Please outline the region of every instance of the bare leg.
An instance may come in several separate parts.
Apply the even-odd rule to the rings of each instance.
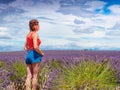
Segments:
[[[32,64],[33,73],[32,84],[32,90],[36,90],[37,89],[38,77],[40,67],[40,63],[36,63]]]
[[[26,87],[26,90],[31,90],[31,84],[32,72],[32,65],[31,64],[27,64],[27,75],[25,83]]]

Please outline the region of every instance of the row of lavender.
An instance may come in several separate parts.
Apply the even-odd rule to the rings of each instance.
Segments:
[[[106,59],[111,59],[111,60],[116,62],[119,61],[120,55],[120,51],[86,51],[82,50],[84,51],[80,50],[45,50],[43,51],[45,54],[44,58],[43,56],[43,61],[49,60],[54,58],[55,59],[69,59],[67,60],[72,59],[80,59],[78,58],[83,57],[87,59],[89,58],[91,59],[95,59],[95,58],[99,60],[99,61],[103,61],[101,60],[108,58]],[[25,56],[26,52],[22,51],[17,51],[19,52],[0,52],[0,60],[4,60],[5,61],[10,62],[18,60],[25,60]]]
[[[45,55],[42,60],[44,62],[46,62],[48,60],[54,59],[58,60],[56,59],[65,60],[76,60],[74,61],[81,59],[79,58],[91,59],[95,59],[101,62],[102,61],[105,59],[109,59],[110,60],[112,65],[111,66],[116,70],[117,70],[118,75],[120,76],[120,59],[119,61],[120,57],[120,51],[86,51],[82,50],[84,51],[80,50],[82,51],[78,50],[68,50],[70,51],[66,50],[47,50],[43,51],[45,53]],[[25,56],[26,52],[20,51],[18,52],[3,52],[5,53],[1,52],[0,55],[0,60],[2,60],[3,62],[3,60],[8,62],[8,64],[12,63],[17,60],[23,60],[23,61],[25,60]],[[119,80],[120,82],[120,77]]]
[[[104,62],[102,61],[106,59],[109,60],[111,62],[111,66],[114,70],[115,69],[119,79],[118,78],[118,82],[120,82],[120,59],[119,61],[120,55],[120,51],[81,51],[77,50],[79,51],[75,50],[77,51],[69,50],[70,51],[62,50],[58,50],[60,51],[54,50],[47,50],[42,52],[46,53],[45,54],[45,55],[42,60],[44,64],[45,63],[48,62],[48,61],[53,59],[56,60],[67,61],[68,63],[75,62],[75,63],[80,61],[81,59],[86,60],[96,60],[102,62]],[[24,61],[25,61],[25,56],[26,52],[20,51],[18,52],[1,52],[0,55],[0,61],[5,61],[8,65],[9,67],[10,65],[11,64],[19,60]],[[6,84],[7,86],[7,82],[9,85],[9,77],[11,73],[7,72],[10,70],[7,70],[7,71],[0,68],[0,73],[1,77],[3,72],[4,72],[4,76],[0,78],[3,79],[5,81],[5,85],[3,82],[3,86],[4,88]]]

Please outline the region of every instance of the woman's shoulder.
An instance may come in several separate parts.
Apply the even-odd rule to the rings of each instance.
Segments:
[[[36,32],[32,32],[32,37],[38,37],[38,33]]]
[[[37,35],[37,32],[33,32],[31,31],[26,35],[29,36]]]
[[[38,33],[36,32],[31,32],[33,36],[34,35],[38,35]]]
[[[29,32],[26,36],[26,37],[30,37],[31,32]]]

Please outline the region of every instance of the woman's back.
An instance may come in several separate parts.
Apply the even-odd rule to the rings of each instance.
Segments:
[[[36,32],[31,32],[33,31],[29,32],[26,38],[28,48],[27,46],[28,51],[29,50],[30,50],[34,49],[33,36],[33,34]],[[39,47],[41,43],[41,40],[38,38],[37,39],[37,43]]]

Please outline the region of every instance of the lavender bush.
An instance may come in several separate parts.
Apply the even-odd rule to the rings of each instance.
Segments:
[[[120,59],[119,61],[120,55],[120,51],[87,51],[71,50],[67,51],[68,50],[46,50],[42,52],[46,53],[42,60],[41,65],[41,69],[39,75],[39,82],[38,86],[39,90],[54,90],[56,84],[54,81],[58,76],[59,75],[63,72],[62,69],[65,68],[70,68],[70,66],[76,66],[80,63],[84,61],[92,60],[96,61],[100,63],[104,63],[103,62],[106,58],[110,64],[110,68],[115,71],[115,73],[117,78],[116,85],[117,83],[119,87],[120,79]],[[26,66],[25,65],[25,55],[26,53],[22,51],[18,51],[20,52],[1,52],[0,55],[0,90],[21,90],[25,90],[25,86],[24,84],[26,75],[25,72],[19,75],[19,71],[21,70],[25,71]],[[16,62],[19,62],[20,60],[23,64],[23,66],[18,68],[16,66]],[[117,89],[119,90],[119,88]],[[116,88],[115,90],[117,90]],[[14,76],[16,77],[13,77]],[[21,86],[21,89],[20,88]]]
[[[105,61],[101,63],[97,62],[98,61],[89,60],[87,61],[83,61],[76,65],[71,65],[66,68],[62,68],[61,71],[61,72],[56,79],[54,83],[56,84],[52,87],[52,89],[50,90],[57,90],[55,89],[62,90],[113,90],[117,85],[117,80],[116,75],[114,70],[113,70],[109,67],[109,63],[108,63]]]

